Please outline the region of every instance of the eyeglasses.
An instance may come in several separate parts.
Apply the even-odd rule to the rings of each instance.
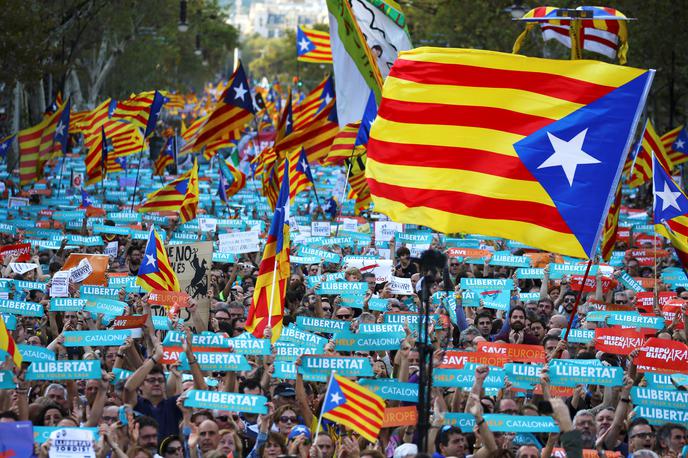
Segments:
[[[642,433],[638,433],[630,437],[633,438],[637,438],[646,439],[651,437],[655,435],[654,434],[653,432],[646,432]]]
[[[575,298],[565,298],[564,301],[566,303],[573,303],[575,302]]]
[[[229,420],[230,416],[226,415],[220,415],[215,417],[218,420],[222,422],[226,422]],[[233,415],[231,416],[232,420],[237,421],[239,420],[239,416],[237,415]]]
[[[337,318],[343,318],[341,319],[350,318],[352,317],[352,314],[336,314]]]
[[[113,423],[118,420],[118,417],[106,416],[104,416],[100,417],[102,418],[103,422],[108,423]]]
[[[171,454],[176,453],[183,450],[184,449],[180,446],[178,447],[168,447],[165,453],[166,454]]]
[[[614,303],[617,304],[625,304],[629,301],[625,300],[615,300]]]
[[[461,264],[457,263],[450,263],[450,267],[457,267]]]
[[[369,353],[359,352],[355,352],[354,355],[358,357],[366,357],[370,356]]]
[[[285,423],[296,423],[297,421],[297,417],[295,416],[280,416],[279,419],[280,422]]]

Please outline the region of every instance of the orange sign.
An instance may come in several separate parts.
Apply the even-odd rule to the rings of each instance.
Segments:
[[[477,351],[486,353],[505,356],[511,362],[524,362],[545,363],[546,359],[545,354],[544,347],[537,345],[502,343],[488,342],[478,342]]]
[[[184,308],[188,305],[189,295],[185,292],[175,292],[159,290],[154,290],[150,292],[148,302],[153,305],[160,305],[168,307],[172,306],[176,306],[180,308]]]
[[[462,369],[467,362],[492,366],[503,367],[508,362],[508,358],[506,355],[498,353],[474,352],[457,351],[451,350],[445,352],[444,358],[440,368],[455,369]]]
[[[134,329],[143,327],[145,325],[148,315],[133,316],[131,315],[124,315],[116,317],[113,321],[113,329]]]
[[[107,281],[105,274],[109,264],[109,257],[105,255],[77,253],[70,254],[61,270],[68,270],[77,267],[79,263],[82,259],[88,259],[93,269],[93,271],[82,283],[86,285],[94,285],[106,287],[107,285]]]
[[[417,410],[416,406],[406,406],[402,407],[386,407],[384,411],[384,415],[382,427],[385,428],[389,427],[408,426],[416,425],[418,421]]]
[[[468,248],[462,248],[455,247],[447,249],[447,254],[449,257],[468,258],[480,258],[489,256],[490,252],[487,250]]]

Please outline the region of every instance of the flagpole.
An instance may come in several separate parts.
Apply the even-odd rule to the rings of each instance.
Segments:
[[[581,285],[581,288],[576,295],[576,298],[566,330],[563,340],[568,342],[568,336],[572,326],[574,318],[576,315],[578,307],[586,281],[587,280],[592,263],[592,259],[589,259]]]
[[[138,185],[139,176],[140,172],[143,151],[145,147],[145,142],[146,140],[144,136],[143,138],[141,148],[139,154],[137,169],[134,188],[132,198],[131,206],[130,211],[133,212],[134,207],[135,203],[136,193]]]
[[[315,433],[313,437],[313,441],[314,443],[320,431],[320,428],[322,421],[324,410],[325,405],[327,401],[326,397],[323,401],[319,415]],[[330,389],[332,381],[334,377],[333,377],[336,371],[331,371],[330,377],[328,383],[326,390],[325,395],[326,396]]]
[[[63,154],[62,159],[60,170],[58,186],[57,194],[57,198],[61,197],[60,196],[60,192],[62,187],[62,183],[64,167],[66,160],[66,154]]]
[[[318,207],[320,207],[320,203],[317,191],[315,186],[315,182],[313,182],[313,185],[311,189],[312,190],[314,195],[316,199],[316,203]]]
[[[274,265],[271,285],[272,285],[270,297],[269,310],[268,321],[268,325],[272,328],[272,320],[271,322],[273,311],[275,289],[277,288],[276,284],[275,286],[277,269],[279,261],[278,258],[279,253],[276,253],[274,257]]]
[[[354,149],[352,149],[352,153],[349,159],[345,183],[340,200],[340,207],[338,212],[338,216],[335,219],[336,224],[336,228],[335,237],[339,236],[338,235],[340,225],[337,221],[341,216],[343,209],[343,203],[347,188],[348,188],[348,180],[352,166],[352,161],[354,153]]]

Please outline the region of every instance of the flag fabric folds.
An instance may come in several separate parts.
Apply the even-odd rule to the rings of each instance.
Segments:
[[[241,61],[230,78],[229,83],[222,96],[200,129],[194,143],[194,147],[198,149],[209,144],[211,141],[221,139],[236,130],[242,129],[251,119],[253,115],[253,101],[244,69]]]
[[[657,134],[651,122],[647,119],[639,151],[636,157],[628,184],[632,187],[636,187],[650,180],[652,176],[652,168],[653,156],[659,161],[665,169],[671,171],[674,165],[660,138]]]
[[[227,204],[231,197],[241,190],[246,185],[246,177],[243,172],[226,161],[220,159],[219,164],[219,178],[218,195],[223,203]]]
[[[571,49],[573,44],[573,55],[580,59],[580,48],[603,55],[611,59],[618,58],[620,64],[625,64],[627,59],[628,43],[627,18],[624,14],[613,8],[582,6],[575,8],[586,18],[578,20],[578,27],[575,22],[573,28],[571,18],[562,15],[562,8],[544,6],[535,8],[526,13],[520,20],[527,21],[526,30],[517,38],[512,51],[517,53],[526,37],[533,28],[539,23],[544,41],[553,39]]]
[[[674,166],[679,165],[688,161],[688,130],[682,125],[673,129],[661,136],[661,141],[668,154],[670,159]]]
[[[163,176],[165,171],[166,167],[170,165],[175,164],[176,158],[176,139],[173,135],[173,137],[168,137],[164,145],[162,150],[159,155],[156,159],[154,163],[154,168],[153,175],[159,176]]]
[[[63,111],[69,108],[69,100],[58,107],[57,111],[47,115],[36,125],[23,130],[19,131],[18,135],[19,157],[19,171],[20,185],[25,185],[37,180],[41,177],[43,170],[43,166],[49,159],[55,148],[56,143],[55,134],[58,126],[63,126],[61,132],[68,132],[68,116],[67,118],[67,124],[61,123]],[[66,142],[67,135],[64,133],[64,136],[58,135],[58,138],[64,138]]]
[[[11,147],[12,144],[16,135],[13,134],[1,140],[0,141],[0,157],[6,158],[7,157],[7,153]]]
[[[188,172],[157,190],[149,194],[145,200],[138,209],[139,212],[177,211],[180,215],[180,222],[184,223],[195,218],[199,199],[198,172],[198,166],[195,160],[194,165]]]
[[[365,147],[355,145],[361,125],[361,121],[348,124],[339,131],[335,137],[329,149],[328,154],[322,163],[329,165],[337,165],[342,164],[345,160],[361,154],[365,151]]]
[[[0,315],[0,350],[3,350],[9,354],[17,368],[21,368],[21,366],[23,359],[17,346],[12,336],[8,330],[5,323],[4,318]]]
[[[621,179],[617,185],[617,189],[615,193],[615,197],[606,217],[602,233],[601,252],[602,257],[605,261],[609,261],[612,255],[616,242],[617,238],[618,224],[621,205],[622,191],[622,184]]]
[[[302,26],[298,26],[296,36],[297,56],[297,60],[302,62],[317,63],[332,63],[332,55],[330,45],[329,33],[312,29],[307,29]]]
[[[291,276],[289,254],[289,173],[284,173],[275,209],[259,269],[252,301],[248,314],[245,329],[250,332],[256,337],[263,338],[265,329],[269,325],[272,329],[272,342],[276,341],[281,334],[286,292],[288,283]],[[289,167],[288,163],[285,167]]]
[[[179,292],[180,288],[179,282],[175,273],[170,264],[163,242],[154,227],[151,229],[136,281],[137,284],[147,291],[157,290],[172,291]]]
[[[668,172],[657,158],[653,158],[653,175],[652,179],[653,195],[653,222],[657,232],[670,240],[684,269],[688,269],[688,197],[673,180]]]
[[[463,232],[497,236],[519,241],[540,249],[578,257],[592,257],[595,253],[600,235],[654,72],[593,61],[555,61],[480,50],[418,48],[400,54],[386,82],[377,117],[370,132],[366,173],[376,210],[386,214],[394,221],[412,223],[423,222],[443,233]]]
[[[323,403],[322,412],[322,417],[349,428],[355,431],[372,443],[375,443],[383,424],[385,403],[382,398],[368,389],[333,372],[330,379]]]

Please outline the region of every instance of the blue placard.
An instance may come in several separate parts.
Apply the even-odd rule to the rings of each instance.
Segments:
[[[34,362],[29,365],[26,374],[26,380],[30,381],[37,380],[67,380],[90,379],[101,379],[101,365],[99,360],[75,360],[63,361],[59,361]]]
[[[615,325],[631,327],[655,329],[664,329],[664,317],[640,315],[638,312],[613,312],[608,319],[607,323],[611,325]]]
[[[298,249],[296,253],[300,256],[317,258],[318,260],[323,259],[327,262],[334,263],[341,263],[341,256],[335,253],[324,250],[301,245]]]
[[[391,400],[416,403],[418,400],[418,383],[402,382],[395,379],[359,379],[358,383],[374,392],[376,394],[386,400]]]
[[[350,331],[341,331],[335,335],[334,340],[337,351],[355,351],[359,350],[370,351],[377,351],[398,350],[402,339],[397,336],[381,333],[354,333]]]
[[[0,312],[16,315],[34,317],[42,317],[44,314],[43,307],[40,303],[22,301],[18,301],[6,299],[0,299]]]
[[[48,361],[52,361],[56,360],[55,353],[47,348],[39,346],[34,345],[18,344],[17,346],[24,362]]]
[[[200,390],[194,389],[189,391],[184,401],[184,406],[205,409],[211,409],[258,414],[267,414],[267,409],[266,404],[268,400],[265,396]]]
[[[326,338],[298,329],[296,326],[288,326],[283,329],[279,339],[280,341],[324,348],[324,345],[328,342]]]
[[[688,423],[688,410],[679,410],[672,408],[662,408],[643,406],[638,406],[633,409],[635,419],[636,418],[641,417],[646,419],[651,425],[661,425],[665,423],[676,423],[684,425]]]
[[[59,312],[82,311],[88,300],[79,298],[51,298],[50,303],[49,310],[52,312]]]
[[[120,346],[125,342],[126,338],[131,336],[131,329],[122,329],[124,330],[82,331],[66,331],[63,333],[64,337],[64,341],[63,346],[68,347],[99,346]]]
[[[220,352],[202,352],[194,351],[194,355],[202,371],[250,371],[251,367],[246,359],[244,355],[226,351]],[[179,356],[180,368],[185,371],[191,370],[185,352]]]
[[[606,366],[594,364],[594,365],[571,363],[566,360],[556,360],[556,364],[550,364],[549,371],[550,380],[553,386],[573,387],[577,385],[585,385],[589,384],[607,386],[620,386],[623,382],[623,369],[619,367]]]
[[[351,326],[351,322],[343,320],[329,319],[315,317],[301,316],[296,316],[296,323],[297,327],[306,331],[328,333],[335,333],[347,329]]]
[[[301,359],[301,364],[299,368],[299,373],[328,375],[335,370],[339,376],[340,375],[347,377],[360,377],[373,376],[373,370],[369,359],[360,357],[344,357],[317,355],[304,355]]]
[[[688,410],[688,392],[675,390],[662,390],[650,388],[646,388],[634,386],[631,390],[631,398],[634,405],[682,410]]]
[[[95,441],[99,440],[98,428],[92,427],[60,427],[38,426],[33,426],[33,432],[34,442],[40,445],[47,441],[50,437],[51,433],[58,430],[71,429],[88,430],[92,432]]]

